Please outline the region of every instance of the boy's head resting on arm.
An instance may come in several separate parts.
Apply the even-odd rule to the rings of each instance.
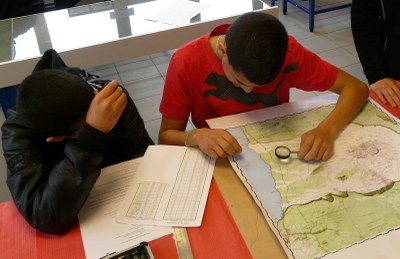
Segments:
[[[36,72],[25,78],[18,88],[16,107],[18,115],[23,119],[27,126],[36,133],[46,137],[49,136],[70,136],[80,128],[85,119],[88,109],[95,94],[91,86],[82,78],[76,75],[58,70],[49,70]]]
[[[265,13],[251,12],[243,15],[234,21],[227,31],[225,39],[227,51],[227,55],[232,68],[238,72],[243,74],[250,82],[261,85],[271,82],[275,79],[282,67],[286,55],[288,44],[288,36],[285,28],[278,19],[271,15]]]

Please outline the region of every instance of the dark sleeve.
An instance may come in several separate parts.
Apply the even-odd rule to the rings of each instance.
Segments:
[[[365,74],[370,84],[387,77],[387,72],[385,68],[384,55],[385,34],[383,28],[383,23],[380,18],[381,12],[381,7],[378,0],[353,0],[351,10],[351,26],[356,49]]]
[[[0,3],[0,19],[6,19],[23,16],[35,14],[40,13],[42,13],[46,11],[44,1],[42,0],[11,0],[13,1],[5,0],[1,0]]]
[[[80,0],[54,0],[54,3],[55,7],[57,10],[62,9],[70,8],[75,6]]]
[[[103,134],[87,125],[82,129],[82,137],[77,141],[71,141],[66,144],[64,143],[57,149],[48,149],[49,143],[39,139],[13,117],[9,117],[2,127],[2,136],[4,155],[7,165],[7,183],[17,208],[29,224],[35,228],[45,233],[60,234],[64,232],[70,227],[89,194],[100,173],[102,157],[102,152],[110,138],[107,134]],[[61,154],[54,154],[53,150],[59,150]]]
[[[108,166],[114,164],[138,157],[143,155],[149,145],[153,145],[154,143],[150,137],[145,127],[144,122],[132,99],[128,95],[128,103],[119,121],[111,132],[112,138],[104,152],[104,157],[102,167]]]
[[[5,17],[5,12],[7,8],[8,4],[8,0],[4,0],[0,1],[0,19],[4,19],[2,18]]]

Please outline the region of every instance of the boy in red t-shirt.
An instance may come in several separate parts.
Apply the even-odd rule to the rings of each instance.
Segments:
[[[213,158],[232,156],[240,152],[241,148],[236,139],[226,130],[208,128],[206,123],[207,119],[268,107],[289,101],[289,90],[293,87],[308,91],[331,91],[341,95],[334,110],[314,129],[303,134],[299,154],[304,160],[326,160],[332,155],[334,142],[338,134],[359,111],[368,97],[368,89],[365,84],[341,70],[326,62],[300,45],[293,37],[287,35],[285,28],[275,17],[264,13],[251,12],[241,16],[231,25],[221,25],[208,34],[184,45],[175,52],[169,64],[160,111],[163,115],[159,136],[159,144],[197,146],[204,152]],[[184,132],[190,115],[197,129]]]

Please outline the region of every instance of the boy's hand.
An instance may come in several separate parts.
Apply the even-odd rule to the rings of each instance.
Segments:
[[[371,90],[375,92],[383,103],[389,103],[393,107],[400,107],[400,81],[395,80],[390,78],[385,78],[383,79],[378,81],[372,84],[371,85]]]
[[[301,138],[300,150],[297,155],[307,161],[312,160],[328,160],[333,154],[334,143],[336,135],[329,131],[321,128],[322,127],[317,127],[303,134]]]
[[[104,133],[109,133],[118,121],[127,104],[126,94],[124,93],[122,88],[119,85],[117,81],[113,80],[96,95],[92,101],[86,116],[86,123]]]
[[[241,152],[241,146],[233,136],[226,130],[218,129],[201,128],[199,129],[195,129],[190,135],[189,144],[198,146],[202,151],[214,159],[221,158],[225,158],[236,154]]]

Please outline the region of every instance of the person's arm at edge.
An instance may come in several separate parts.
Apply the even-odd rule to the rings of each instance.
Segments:
[[[329,90],[340,95],[335,107],[331,113],[314,129],[303,135],[302,138],[299,156],[307,160],[326,160],[330,158],[333,153],[333,145],[336,138],[345,127],[358,113],[367,101],[369,93],[368,87],[364,83],[338,68],[337,78]],[[313,138],[319,133],[324,136],[324,138],[330,140],[326,142]]]
[[[382,36],[382,27],[380,26],[379,11],[382,7],[381,4],[376,1],[353,0],[351,11],[351,27],[356,49],[365,73],[370,85],[370,89],[376,93],[380,100],[384,103],[388,103],[393,107],[400,107],[400,81],[390,78],[387,73],[384,63],[384,46],[385,42]]]

